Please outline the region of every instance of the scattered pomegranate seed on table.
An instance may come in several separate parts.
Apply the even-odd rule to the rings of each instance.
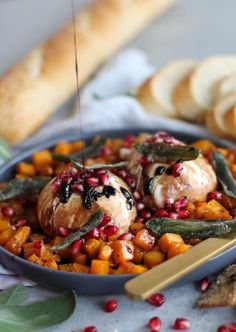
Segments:
[[[201,292],[205,292],[209,287],[210,286],[210,282],[208,278],[204,277],[206,278],[201,279],[199,282],[199,289]]]
[[[191,324],[190,321],[184,318],[177,318],[175,321],[173,328],[176,330],[187,330],[191,328]]]
[[[229,332],[236,332],[236,323],[231,322],[231,323],[228,324],[228,326]]]
[[[94,326],[88,326],[84,328],[83,331],[84,332],[97,332],[97,328]]]
[[[117,300],[113,299],[105,303],[104,307],[104,311],[108,313],[110,313],[116,310],[118,306],[118,304]]]
[[[159,331],[161,327],[161,321],[159,317],[153,317],[149,320],[148,324],[148,328],[149,327],[151,331],[159,332]]]
[[[15,212],[14,212],[13,208],[9,207],[3,207],[2,210],[3,215],[7,217],[9,217],[13,216]]]
[[[228,330],[227,326],[223,326],[225,325],[218,327],[217,332],[229,332],[229,328]]]
[[[147,300],[150,304],[154,306],[159,307],[163,305],[165,301],[165,297],[164,295],[160,293],[156,293],[149,297],[149,299]]]

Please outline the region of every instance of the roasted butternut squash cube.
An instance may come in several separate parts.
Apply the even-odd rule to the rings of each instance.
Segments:
[[[44,267],[46,267],[50,269],[58,270],[58,266],[56,261],[52,259],[53,260],[49,260],[44,263]]]
[[[70,247],[68,247],[57,251],[57,253],[61,258],[65,259],[69,259],[71,255]],[[64,240],[64,238],[59,236],[57,236],[54,238],[53,245],[55,246],[61,244]]]
[[[35,254],[33,254],[27,258],[27,260],[35,264],[37,264],[43,266],[44,262]]]
[[[90,270],[91,269],[87,266],[82,264],[77,263],[73,263],[72,265],[71,272],[82,273],[88,274]]]
[[[102,242],[96,239],[90,238],[84,243],[83,248],[88,258],[91,259],[96,258],[98,256],[100,247],[101,247]]]
[[[145,266],[141,265],[137,265],[132,262],[122,262],[119,266],[116,272],[116,274],[139,274],[147,271],[148,270]]]
[[[103,260],[97,260],[93,259],[91,263],[91,271],[90,269],[91,274],[105,275],[109,274],[109,268],[110,270],[109,263],[110,262]]]
[[[134,247],[132,242],[131,241],[121,240],[115,240],[113,244],[113,250],[112,257],[117,265],[125,261],[129,261],[133,259]]]
[[[177,255],[185,252],[189,250],[193,246],[189,245],[188,245],[184,243],[179,243],[175,242],[170,245],[167,255],[168,260],[169,259]]]
[[[39,251],[39,249],[35,248],[34,243],[35,242],[30,242],[23,244],[23,250],[24,258],[26,258],[26,259],[32,255],[34,254],[38,255]]]
[[[183,244],[184,242],[180,235],[173,233],[166,233],[159,239],[158,244],[162,252],[167,253],[171,244],[174,243],[179,243]]]
[[[152,250],[154,247],[155,242],[155,238],[145,229],[138,231],[135,236],[133,240],[134,244],[135,244],[141,248],[146,251]]]
[[[51,176],[53,173],[54,172],[52,167],[48,165],[43,166],[37,167],[37,172],[40,174],[38,175],[47,176]]]
[[[59,266],[58,264],[59,270],[66,272],[71,272],[72,264],[60,264]]]
[[[158,251],[149,251],[144,254],[144,265],[148,267],[148,268],[152,268],[152,267],[160,264],[165,261],[165,255],[162,253]]]
[[[0,245],[4,246],[2,245],[4,245],[13,237],[14,233],[12,229],[11,228],[3,230],[0,234]]]
[[[56,154],[60,154],[69,155],[67,154],[71,153],[71,144],[66,142],[60,142],[55,146],[54,151]]]
[[[60,261],[60,257],[58,255],[54,255],[51,251],[49,247],[47,245],[43,244],[39,250],[39,254],[38,254],[40,258],[41,259],[45,262],[53,260],[58,261],[56,262]]]
[[[129,228],[130,232],[134,235],[136,235],[140,230],[144,229],[144,225],[141,223],[133,223]]]
[[[0,232],[1,232],[7,229],[11,228],[10,221],[7,219],[0,219]]]
[[[82,140],[77,141],[73,142],[71,144],[71,149],[70,153],[77,152],[81,151],[83,147],[84,144]]]
[[[109,260],[111,258],[113,250],[111,246],[108,244],[104,243],[100,248],[98,258],[101,260]]]
[[[199,140],[197,141],[193,143],[192,142],[192,146],[196,147],[196,148],[200,149],[203,154],[207,154],[208,152],[212,152],[216,150],[216,146],[209,140]]]
[[[35,176],[35,168],[33,164],[22,162],[21,162],[16,165],[16,171],[20,174],[21,174],[31,177]]]
[[[86,259],[87,261],[86,255],[79,252],[73,255],[72,256],[73,261],[80,264],[85,265],[86,265]]]
[[[130,268],[129,273],[132,274],[140,274],[146,272],[148,270],[146,266],[142,265],[137,265],[135,264]]]
[[[134,247],[134,253],[133,262],[137,264],[139,264],[143,261],[144,251],[144,250],[139,247],[136,244]]]
[[[20,227],[15,233],[12,238],[11,237],[7,243],[6,243],[4,247],[9,251],[16,255],[19,255],[21,252],[23,248],[23,246],[22,245],[29,239],[31,231],[30,227],[26,226],[22,226],[24,227]]]
[[[49,150],[43,150],[41,151],[35,152],[32,156],[32,158],[33,164],[36,169],[36,170],[41,167],[44,166],[52,165],[53,161],[53,159]]]
[[[224,208],[224,206],[214,199],[213,199],[208,202],[209,203],[203,202],[198,202],[196,212],[196,217],[199,219],[230,219],[232,218],[228,210]]]

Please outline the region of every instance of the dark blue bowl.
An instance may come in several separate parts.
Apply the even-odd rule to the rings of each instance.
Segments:
[[[74,290],[80,294],[88,295],[109,294],[113,294],[124,293],[124,284],[135,275],[114,275],[100,276],[88,274],[84,274],[72,273],[54,270],[49,269],[29,262],[12,254],[0,246],[0,263],[9,269],[44,286],[52,288]],[[177,282],[174,286],[182,285],[191,282],[196,281],[208,275],[216,273],[229,264],[235,262],[236,252],[236,246],[227,250],[223,253],[212,259]],[[0,182],[7,181],[13,176],[16,164],[22,161],[29,160],[33,152],[46,148],[51,148],[59,140],[66,140],[71,141],[79,139],[78,133],[73,133],[66,136],[61,135],[57,138],[26,151],[15,157],[0,168]],[[131,130],[117,130],[101,132],[97,132],[86,136],[85,139],[88,143],[95,135],[99,134],[105,137],[123,137],[128,133],[137,134],[140,132],[153,132],[153,130],[146,128]],[[169,132],[179,139],[189,143],[202,138],[198,136],[185,133],[176,133],[171,130]],[[230,143],[222,144],[220,140],[215,137],[214,141],[218,146],[236,147]],[[155,130],[161,130],[160,127]]]

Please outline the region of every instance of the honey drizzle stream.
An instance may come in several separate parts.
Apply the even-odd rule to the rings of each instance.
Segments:
[[[79,111],[80,132],[80,136],[83,143],[82,144],[82,160],[83,168],[85,165],[84,146],[83,134],[82,125],[81,107],[80,96],[80,88],[79,79],[78,60],[77,44],[76,27],[76,14],[74,0],[71,0],[72,15],[73,21],[73,30],[74,50],[75,63],[76,81],[76,86],[77,90],[76,97],[76,107]]]

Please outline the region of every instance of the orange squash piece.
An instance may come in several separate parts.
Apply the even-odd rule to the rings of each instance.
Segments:
[[[178,234],[172,233],[166,233],[159,239],[158,244],[162,252],[167,253],[171,244],[176,242],[177,243],[184,243],[183,239]]]
[[[91,274],[105,275],[109,274],[109,262],[107,261],[101,260],[97,260],[93,259],[91,263],[91,271],[90,269]]]
[[[86,255],[79,252],[77,254],[73,255],[72,256],[73,261],[80,264],[85,265],[86,265],[86,259],[87,261]]]
[[[49,150],[44,150],[37,152],[32,155],[33,166],[34,165],[37,171],[38,167],[39,169],[43,166],[51,166],[53,162],[53,160],[51,154]]]
[[[144,265],[148,267],[148,268],[152,268],[152,267],[160,264],[165,261],[165,255],[163,253],[156,251],[150,251],[144,254]]]
[[[21,162],[16,165],[16,171],[20,174],[21,174],[31,177],[35,176],[35,169],[34,165],[33,165],[29,163]]]
[[[14,234],[13,230],[11,228],[3,230],[0,234],[0,245],[2,245],[2,246],[6,244],[12,237]]]
[[[112,246],[113,248],[112,258],[113,258],[116,264],[119,264],[125,261],[129,261],[133,259],[134,247],[132,242],[131,241],[121,240],[117,240],[115,241],[114,241]]]
[[[84,144],[82,140],[78,140],[80,141],[76,141],[71,143],[71,151],[70,151],[71,153],[76,152],[78,152],[82,150]]]
[[[53,260],[46,261],[44,264],[44,267],[46,267],[50,269],[58,270],[58,266],[55,260],[51,259]]]
[[[155,238],[150,234],[149,233],[146,229],[143,229],[136,233],[136,234],[133,240],[134,244],[135,244],[141,248],[146,251],[149,251],[153,249],[154,247],[155,242]]]
[[[58,265],[59,270],[66,272],[71,272],[72,264],[62,264]]]
[[[144,229],[144,225],[141,223],[133,223],[130,227],[129,229],[132,234],[135,235],[141,230]]]
[[[213,199],[208,202],[209,203],[203,202],[201,202],[197,204],[196,214],[196,218],[199,219],[232,219],[232,218],[228,210],[221,204],[217,201]]]
[[[199,140],[195,142],[191,145],[193,146],[200,149],[203,154],[208,154],[206,153],[214,151],[216,150],[216,146],[209,140]]]
[[[139,247],[136,244],[134,247],[134,253],[133,262],[137,264],[138,264],[142,263],[144,254],[144,250]]]
[[[96,239],[90,238],[84,243],[83,248],[88,258],[91,259],[96,258],[98,256],[99,250],[101,246],[102,242]]]
[[[113,250],[111,246],[108,244],[104,243],[100,248],[98,258],[101,260],[109,260],[111,258]]]
[[[169,259],[175,256],[185,252],[189,250],[193,246],[189,245],[188,245],[184,243],[179,243],[175,242],[170,245],[167,255],[168,260]]]
[[[22,245],[29,239],[31,232],[31,231],[30,227],[26,226],[23,226],[18,229],[10,240],[6,243],[4,247],[9,251],[16,255],[19,255],[21,252],[23,248]]]
[[[58,154],[62,154],[67,155],[71,153],[71,144],[66,142],[60,142],[55,146],[54,151],[54,153]]]
[[[43,266],[44,262],[35,254],[33,254],[27,258],[27,260],[35,264],[37,264]]]
[[[88,266],[81,264],[77,263],[73,263],[72,265],[71,272],[82,273],[87,273],[85,274],[89,273],[90,269]]]
[[[11,228],[10,221],[7,219],[0,219],[0,232],[1,232],[7,229]]]

